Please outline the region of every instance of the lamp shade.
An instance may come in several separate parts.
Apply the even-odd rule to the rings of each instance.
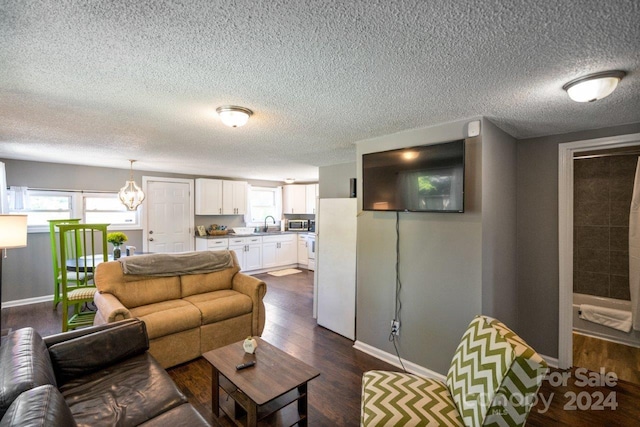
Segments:
[[[0,248],[4,249],[26,247],[27,245],[27,215],[4,215],[0,215]]]

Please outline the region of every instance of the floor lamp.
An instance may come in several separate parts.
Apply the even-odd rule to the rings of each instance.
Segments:
[[[0,256],[0,329],[2,337],[10,331],[2,329],[1,307],[2,297],[2,265],[3,259],[7,257],[6,253],[6,249],[26,247],[27,245],[27,215],[8,215],[2,214],[0,217],[0,249],[2,253]]]

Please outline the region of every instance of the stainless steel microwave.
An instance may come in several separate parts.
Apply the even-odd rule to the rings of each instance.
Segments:
[[[300,219],[297,219],[293,220],[288,220],[288,230],[293,231],[307,231],[308,229],[308,220]]]

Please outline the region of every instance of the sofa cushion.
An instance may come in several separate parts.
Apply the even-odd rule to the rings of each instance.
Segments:
[[[192,304],[183,300],[175,299],[137,307],[130,310],[132,316],[136,317],[144,321],[149,339],[153,339],[172,334],[199,327],[202,319],[200,311]]]
[[[126,321],[105,330],[100,330],[86,336],[82,336],[57,343],[50,346],[49,351],[59,386],[73,378],[85,375],[111,365],[127,358],[141,354],[147,351],[149,346],[144,323],[139,321],[133,322]]]
[[[507,423],[509,425],[524,425],[532,404],[537,401],[537,392],[548,371],[547,364],[542,357],[521,338],[501,322],[495,319],[487,318],[491,326],[495,328],[498,332],[511,346],[515,355],[513,362],[510,366],[498,392],[494,397],[484,425],[498,425]]]
[[[32,328],[24,328],[10,332],[0,348],[0,418],[4,415],[11,404],[22,392],[41,385],[56,385],[55,376],[47,347],[38,333]]]
[[[363,377],[361,418],[363,426],[460,426],[464,425],[457,410],[454,402],[445,384],[437,380],[424,378],[412,374],[384,371],[370,371],[365,373]]]
[[[166,372],[153,357],[146,353],[126,360],[86,376],[74,379],[63,385],[60,389],[76,421],[79,426],[131,426],[138,425],[186,402],[186,398],[176,386]]]
[[[171,427],[186,426],[191,427],[206,426],[210,426],[210,425],[191,404],[183,404],[168,411],[142,424],[141,427],[162,426]]]
[[[253,304],[251,298],[246,295],[240,293],[232,290],[223,290],[219,291],[199,294],[184,298],[184,300],[188,301],[198,308],[202,314],[202,325],[218,322],[252,312]]]
[[[188,296],[232,288],[232,280],[234,276],[239,270],[239,266],[234,266],[234,267],[223,270],[205,274],[185,275],[181,277],[181,290],[183,298]]]
[[[109,293],[115,296],[126,308],[131,308],[163,301],[176,299],[180,298],[180,276],[162,277],[156,277],[132,275],[124,275],[121,262],[113,261],[99,264],[96,269],[95,282],[96,286],[101,293]]]
[[[464,334],[453,358],[447,377],[446,382],[463,420],[466,425],[483,425],[492,402],[515,357],[512,347],[498,331],[489,324],[488,318],[481,316],[476,316],[472,321]]]
[[[77,425],[69,408],[64,399],[56,387],[52,385],[43,385],[26,391],[19,395],[10,406],[0,422],[0,427],[8,427],[12,426],[21,427],[75,427]]]

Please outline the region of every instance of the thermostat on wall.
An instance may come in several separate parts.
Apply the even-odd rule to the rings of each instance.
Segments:
[[[474,137],[480,135],[480,122],[481,121],[477,120],[468,123],[468,128],[467,133],[468,137]]]

